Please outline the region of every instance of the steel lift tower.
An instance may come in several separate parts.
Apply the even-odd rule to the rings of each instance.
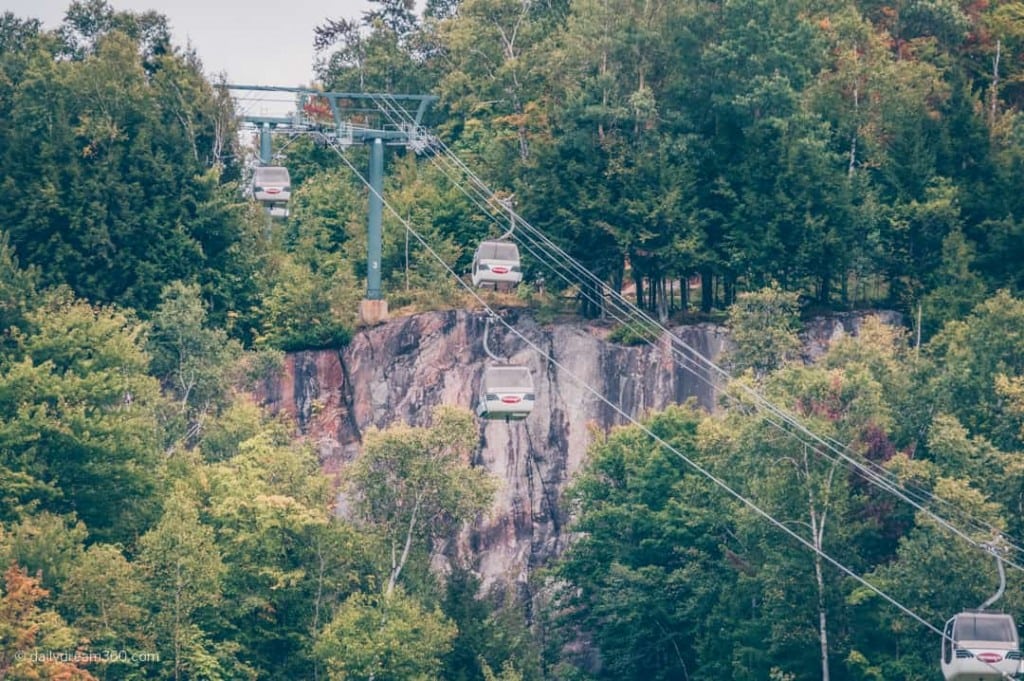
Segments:
[[[402,146],[418,151],[428,147],[430,137],[420,123],[427,107],[438,98],[431,95],[326,92],[304,88],[246,85],[225,85],[226,89],[237,99],[242,99],[241,93],[286,93],[295,98],[295,112],[285,116],[240,115],[242,122],[256,128],[260,134],[260,157],[263,164],[271,162],[271,134],[309,134],[318,135],[336,147],[344,149],[356,143],[370,145],[367,270],[367,296],[361,301],[359,313],[362,322],[371,326],[388,318],[387,302],[383,295],[381,281],[384,146]],[[386,111],[397,106],[403,108],[401,120],[409,123],[393,122]],[[259,103],[259,95],[249,94],[248,99]]]

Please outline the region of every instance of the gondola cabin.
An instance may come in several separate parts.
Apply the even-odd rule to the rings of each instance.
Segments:
[[[270,211],[272,215],[287,216],[287,205],[290,199],[291,184],[289,171],[285,167],[275,166],[260,166],[255,169],[253,177],[253,197]]]
[[[1014,620],[1010,615],[983,611],[966,611],[955,616],[946,623],[943,636],[941,668],[946,681],[998,681],[1014,676],[1021,671],[1021,655],[1018,633]]]
[[[493,240],[481,242],[475,253],[472,264],[472,282],[475,287],[490,286],[494,288],[510,289],[522,281],[522,274],[519,250],[515,244],[510,242]]]
[[[520,420],[526,418],[532,410],[535,402],[535,394],[532,375],[528,367],[509,365],[486,367],[481,382],[480,399],[477,409],[478,416],[487,419]]]

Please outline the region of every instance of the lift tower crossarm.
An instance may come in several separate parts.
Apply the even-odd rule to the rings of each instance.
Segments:
[[[359,113],[370,113],[379,114],[380,110],[373,102],[382,99],[401,103],[416,104],[407,111],[413,119],[414,126],[419,127],[428,106],[439,99],[436,95],[322,91],[310,88],[254,85],[225,84],[224,88],[230,91],[284,92],[298,94],[298,100],[303,102],[315,98],[323,98],[330,105],[337,127],[345,123],[341,117],[344,111]],[[344,102],[370,102],[367,106],[356,108],[344,105]],[[372,132],[371,128],[366,132]]]

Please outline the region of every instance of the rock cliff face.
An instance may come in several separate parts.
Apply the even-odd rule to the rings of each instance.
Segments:
[[[706,371],[681,368],[662,347],[624,347],[606,341],[607,328],[579,323],[541,326],[519,311],[507,311],[503,317],[523,338],[495,322],[487,339],[491,352],[532,369],[537,398],[533,413],[522,422],[480,422],[481,444],[476,461],[502,480],[492,514],[462,535],[449,553],[475,567],[485,583],[524,584],[530,572],[566,548],[568,518],[561,498],[566,485],[582,465],[593,429],[606,430],[635,416],[692,398],[709,411],[715,407],[718,385]],[[445,404],[476,408],[478,386],[485,367],[493,363],[484,348],[485,314],[451,310],[400,318],[359,333],[345,350],[296,353],[288,356],[284,375],[269,383],[260,397],[272,410],[293,413],[303,434],[316,444],[326,471],[338,472],[358,453],[362,432],[373,426],[381,428],[400,420],[413,425],[427,425],[434,405]],[[725,328],[705,324],[674,329],[689,346],[709,358],[719,358],[728,343]],[[850,316],[811,324],[806,346],[809,357],[820,353],[834,337],[856,331],[860,317]]]

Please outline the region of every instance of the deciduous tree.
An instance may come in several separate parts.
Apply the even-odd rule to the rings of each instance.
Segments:
[[[386,595],[392,594],[410,558],[414,553],[430,549],[437,540],[447,537],[464,522],[471,520],[489,507],[494,490],[494,481],[484,470],[470,466],[470,455],[478,441],[475,421],[469,412],[449,407],[439,407],[434,412],[433,424],[425,429],[398,424],[384,430],[372,430],[364,437],[364,451],[353,464],[349,478],[349,491],[354,495],[361,521],[383,537],[387,578],[383,589]]]

